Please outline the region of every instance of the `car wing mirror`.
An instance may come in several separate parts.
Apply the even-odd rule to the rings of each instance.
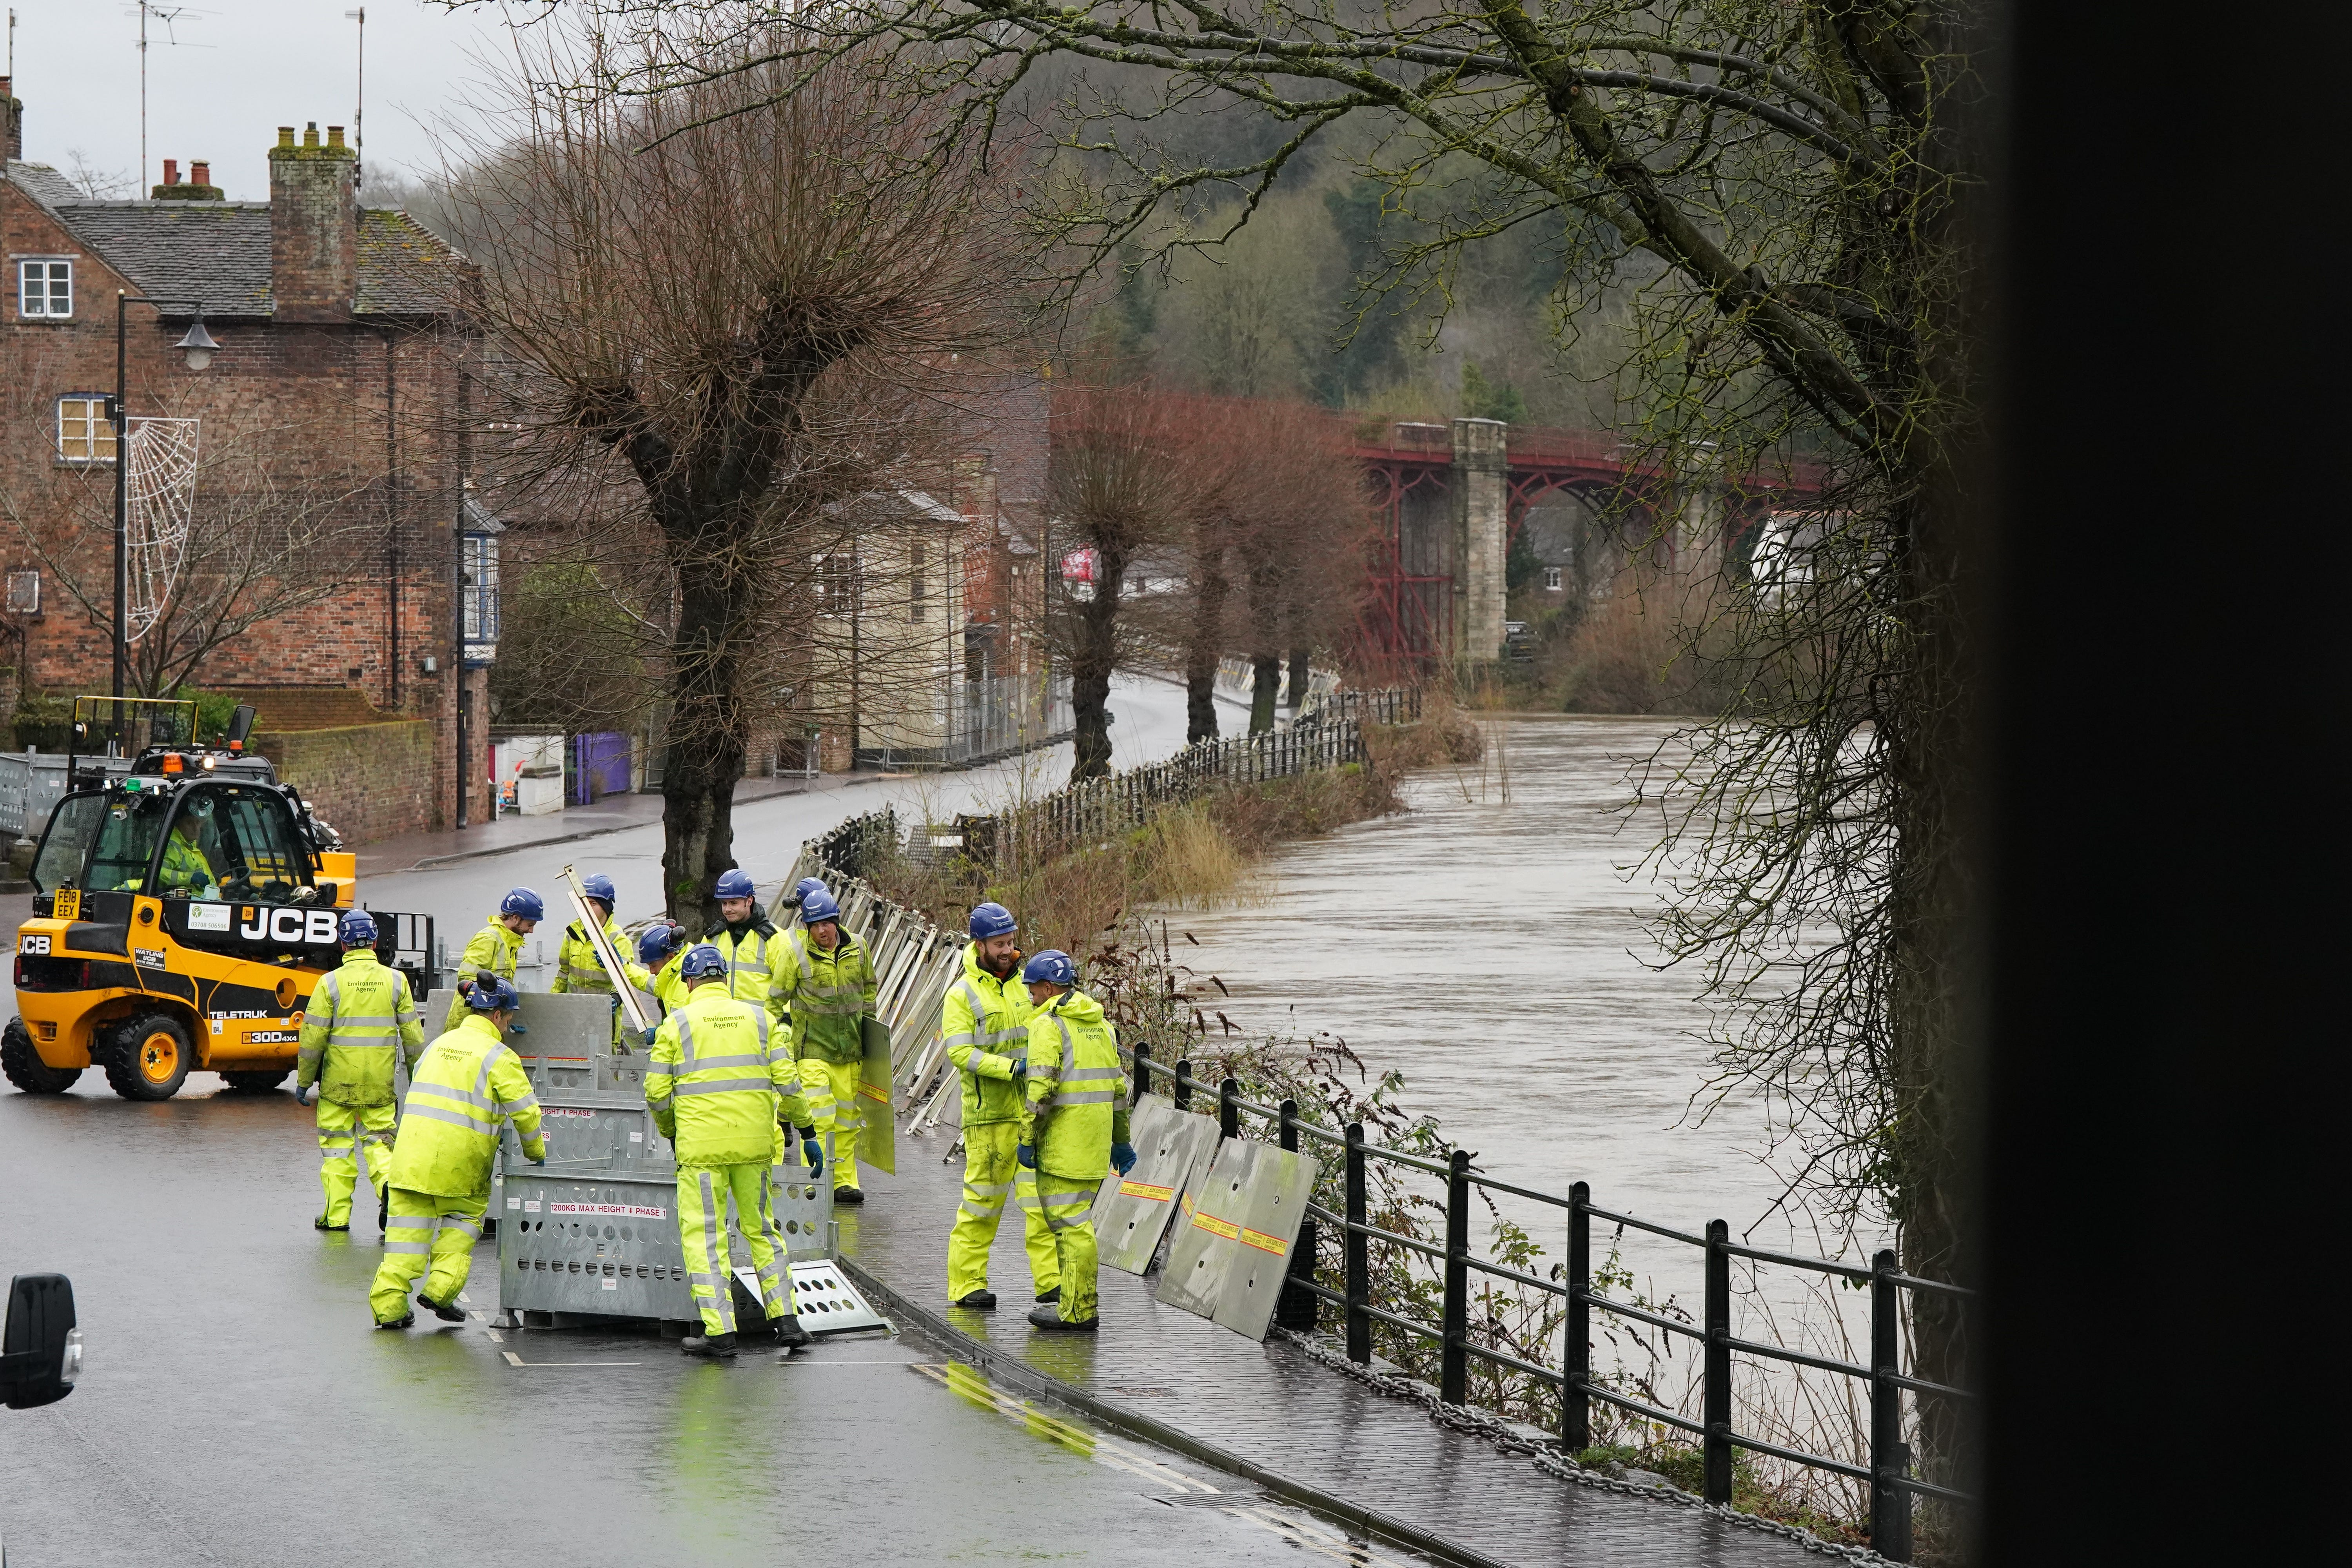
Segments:
[[[0,1334],[0,1394],[10,1409],[34,1408],[59,1401],[71,1392],[80,1373],[82,1350],[70,1281],[60,1273],[17,1276],[11,1282],[4,1334]]]

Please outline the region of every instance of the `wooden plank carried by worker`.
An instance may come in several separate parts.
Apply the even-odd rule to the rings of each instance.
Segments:
[[[891,1029],[881,1019],[868,1016],[861,1019],[862,1058],[856,1102],[863,1127],[857,1158],[887,1173],[895,1174],[895,1120],[892,1094],[893,1070]]]
[[[1135,1106],[1131,1118],[1130,1142],[1138,1161],[1124,1178],[1114,1173],[1101,1184],[1091,1215],[1101,1264],[1135,1275],[1147,1274],[1181,1201],[1189,1195],[1197,1205],[1198,1192],[1219,1139],[1215,1120],[1178,1110],[1167,1096],[1146,1093]]]
[[[648,1015],[637,992],[630,983],[624,962],[613,945],[602,921],[593,917],[579,877],[573,866],[566,865],[562,871],[568,891],[593,951],[614,987],[630,1030],[641,1039],[643,1031],[658,1021]]]

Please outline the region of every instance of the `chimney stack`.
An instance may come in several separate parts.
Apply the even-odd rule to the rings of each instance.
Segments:
[[[316,122],[310,123],[299,146],[292,127],[279,127],[278,145],[269,151],[272,287],[277,319],[292,321],[342,321],[350,320],[355,298],[357,201],[354,181],[356,153],[343,143],[341,127],[331,127],[327,143],[321,145]]]
[[[0,75],[0,162],[22,159],[22,103],[12,96],[12,78]]]
[[[167,158],[163,161],[164,182],[151,188],[151,198],[160,201],[223,201],[226,194],[209,184],[209,161],[191,161],[189,180],[184,184],[180,181],[178,160]]]

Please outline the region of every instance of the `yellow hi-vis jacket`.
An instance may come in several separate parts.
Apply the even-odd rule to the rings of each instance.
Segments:
[[[641,984],[639,988],[649,992],[658,1002],[665,1015],[685,1005],[688,994],[680,970],[688,949],[682,948],[671,955],[647,983]]]
[[[616,989],[580,921],[568,923],[559,952],[558,970],[551,989],[556,993],[581,993],[614,994]],[[631,984],[641,990],[650,990],[654,982],[651,973],[627,957],[632,946],[615,920],[608,914],[603,929],[616,955],[622,959],[624,973]]]
[[[784,968],[788,943],[756,903],[752,907],[752,919],[739,930],[722,925],[714,932],[707,934],[699,940],[715,947],[728,963],[727,994],[733,998],[763,1007],[780,1025],[784,1019],[784,1001],[776,994],[776,984]]]
[[[424,1048],[423,1028],[405,975],[381,963],[371,949],[346,950],[338,969],[321,977],[305,1005],[298,1051],[297,1086],[320,1084],[320,1100],[356,1109],[394,1105],[396,1048],[413,1071]]]
[[[1114,1031],[1098,1003],[1075,989],[1064,993],[1034,1012],[1028,1023],[1026,1110],[1022,1141],[1034,1146],[1039,1172],[1073,1180],[1099,1180],[1108,1172],[1110,1145],[1129,1141],[1128,1097]]]
[[[772,1163],[780,1121],[805,1129],[812,1122],[789,1043],[763,1007],[730,998],[715,984],[704,984],[666,1018],[656,1033],[645,1081],[646,1101],[662,1135],[674,1141],[680,1166],[710,1166]]]
[[[967,943],[962,955],[962,976],[947,991],[940,1026],[950,1059],[961,1073],[962,1125],[966,1127],[1022,1120],[1024,1109],[1014,1070],[1015,1056],[1025,1056],[1031,1006],[1017,959],[1011,973],[1002,981],[980,963],[978,942]]]
[[[477,973],[489,972],[512,983],[516,978],[519,952],[526,938],[503,925],[499,917],[493,915],[484,928],[468,940],[459,961],[457,980],[469,983]],[[446,1030],[457,1028],[469,1012],[461,995],[453,995],[442,1026]]]
[[[796,1054],[836,1065],[861,1062],[864,1053],[860,1017],[874,1011],[878,983],[865,945],[837,926],[840,932],[835,947],[828,953],[811,941],[805,929],[795,930],[782,955],[778,994],[788,1006]]]
[[[489,1017],[465,1008],[462,1022],[433,1041],[414,1067],[395,1142],[389,1185],[418,1193],[451,1196],[487,1196],[501,1120],[511,1120],[529,1157],[542,1159],[546,1151],[540,1131],[541,1114],[525,1071]]]
[[[208,860],[197,845],[175,831],[168,837],[157,878],[157,888],[166,889],[185,889],[200,894],[213,892],[218,888],[218,881]]]

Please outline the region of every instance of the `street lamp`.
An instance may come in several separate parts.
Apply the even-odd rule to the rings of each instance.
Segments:
[[[127,669],[128,531],[128,447],[126,308],[131,302],[159,306],[193,305],[193,323],[177,345],[190,371],[200,372],[207,368],[219,346],[205,329],[200,300],[138,297],[117,290],[117,384],[110,412],[115,437],[116,479],[113,552],[112,695],[118,701],[124,697]]]

